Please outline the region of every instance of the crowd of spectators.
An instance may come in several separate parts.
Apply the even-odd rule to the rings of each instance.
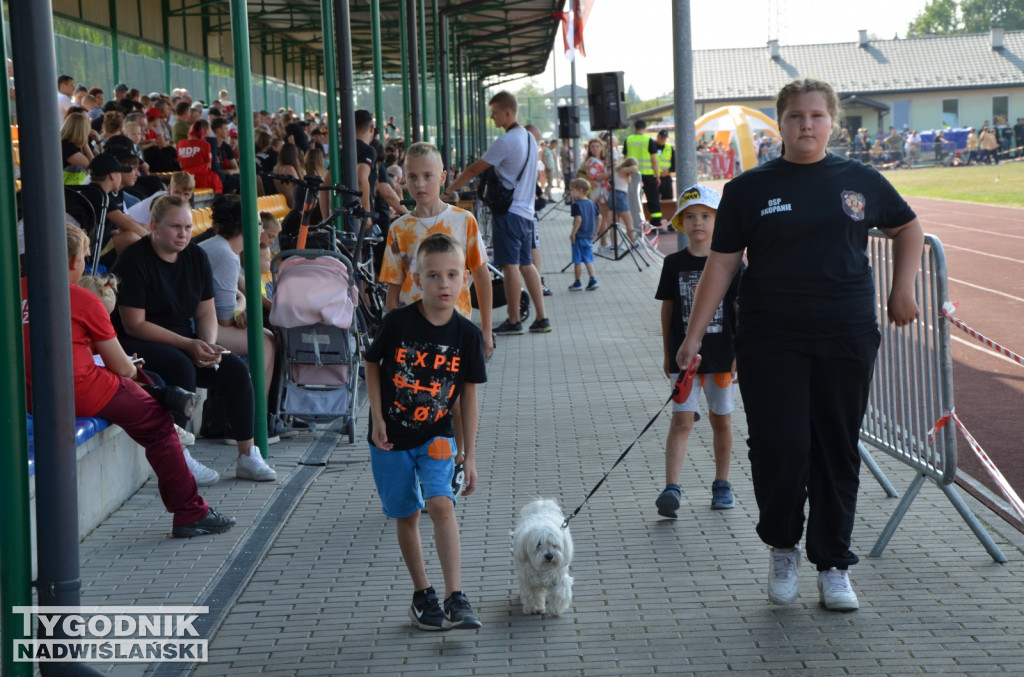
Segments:
[[[891,125],[887,131],[879,128],[873,137],[867,128],[857,128],[852,136],[847,128],[841,128],[830,144],[832,151],[883,168],[912,167],[927,164],[938,166],[964,166],[986,164],[997,164],[1004,159],[1024,156],[1024,118],[1019,118],[1013,127],[1001,120],[993,125],[986,119],[979,128],[969,127],[960,130],[961,144],[952,138],[954,130],[947,126],[922,133],[905,125],[901,132]]]

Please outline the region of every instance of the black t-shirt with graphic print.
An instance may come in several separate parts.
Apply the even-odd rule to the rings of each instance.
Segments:
[[[687,248],[665,257],[660,280],[655,298],[659,300],[672,301],[674,309],[670,331],[668,362],[673,366],[672,373],[679,372],[674,358],[684,338],[693,305],[693,300],[697,285],[708,258],[694,256]],[[723,300],[719,305],[703,337],[700,352],[702,360],[697,373],[718,373],[731,372],[734,358],[733,339],[736,326],[735,303],[741,272],[738,271]]]
[[[454,437],[454,430],[450,408],[461,392],[464,383],[482,383],[486,381],[482,334],[480,329],[456,312],[444,326],[434,326],[420,313],[421,301],[396,309],[385,315],[377,337],[366,352],[364,360],[380,364],[381,400],[388,438],[397,451],[421,446],[434,437]],[[367,440],[372,444],[372,419]]]
[[[744,271],[739,291],[739,332],[756,331],[808,339],[861,336],[877,327],[874,285],[866,249],[869,229],[901,227],[915,218],[914,212],[876,168],[828,154],[821,162],[800,165],[779,158],[742,173],[726,185],[717,216],[711,249],[729,254],[747,249],[748,268]]]

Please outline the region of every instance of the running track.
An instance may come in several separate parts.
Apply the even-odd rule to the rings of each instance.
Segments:
[[[1024,209],[989,206],[971,203],[922,198],[908,198],[909,202],[919,217],[926,233],[936,236],[942,243],[947,261],[950,301],[960,304],[955,316],[973,329],[1017,354],[1024,354]],[[954,398],[958,416],[1018,494],[1024,498],[1024,367],[994,352],[955,326],[950,325],[954,366]],[[1024,532],[1024,526],[1014,514],[1005,512],[988,500],[976,484],[981,484],[1001,498],[1001,494],[962,436],[958,436],[959,486],[993,507],[1018,529]],[[659,248],[667,253],[675,250],[675,236],[660,237]],[[892,477],[898,492],[910,481]],[[709,184],[720,191],[724,181]]]

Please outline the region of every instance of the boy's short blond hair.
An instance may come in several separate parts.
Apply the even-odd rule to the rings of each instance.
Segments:
[[[425,257],[434,254],[450,254],[458,256],[464,263],[465,259],[465,253],[461,244],[453,237],[446,233],[434,233],[421,241],[417,249],[416,258],[418,268],[422,269]]]
[[[71,223],[66,222],[67,254],[69,260],[77,256],[87,254],[87,249],[89,242],[89,238],[83,229]]]
[[[588,196],[591,188],[590,182],[587,179],[579,178],[574,178],[569,183],[570,190],[576,190],[581,192]]]
[[[188,172],[182,171],[177,171],[172,173],[170,180],[170,186],[173,186],[184,189],[194,191],[196,183],[194,175]]]
[[[406,163],[410,158],[417,158],[434,157],[443,169],[443,159],[441,153],[434,145],[427,142],[416,142],[409,146],[405,153],[405,159]]]

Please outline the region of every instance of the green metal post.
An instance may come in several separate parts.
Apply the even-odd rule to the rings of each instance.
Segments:
[[[4,355],[0,362],[0,418],[7,432],[8,450],[0,456],[0,513],[5,516],[0,526],[0,600],[4,601],[0,619],[0,674],[16,677],[30,677],[33,673],[33,663],[14,662],[14,641],[32,638],[25,633],[21,616],[13,613],[12,606],[31,606],[31,550],[25,380],[17,234],[12,226],[0,236],[0,342]],[[17,220],[14,186],[12,140],[8,122],[10,118],[9,98],[3,95],[0,99],[0,209],[0,216],[6,224],[14,224]],[[6,63],[5,19],[0,10],[0,62]]]
[[[304,50],[300,50],[299,54],[300,54],[299,64],[300,70],[300,83],[302,90],[302,99],[303,103],[302,118],[305,119],[306,113],[309,109],[307,98],[306,65],[306,55]]]
[[[328,121],[329,161],[332,183],[341,183],[341,158],[339,138],[339,123],[337,65],[334,56],[334,18],[331,0],[321,0],[321,11],[324,41],[324,67],[325,87],[327,91],[327,100],[326,104]],[[342,206],[342,197],[336,193],[333,197],[333,204],[336,209]]]
[[[285,111],[290,110],[288,86],[288,50],[287,43],[282,39],[281,44],[282,63],[284,71],[283,84],[284,105]]]
[[[435,145],[440,148],[445,137],[441,126],[448,123],[442,117],[442,101],[443,90],[441,84],[441,61],[443,57],[441,49],[441,39],[440,35],[441,27],[438,4],[438,0],[433,0],[432,6],[433,24],[434,70],[433,68],[435,91],[435,117],[437,121],[435,137]],[[447,158],[443,166],[447,166]]]
[[[163,62],[164,72],[165,92],[170,93],[172,88],[171,81],[170,36],[169,16],[170,10],[170,0],[162,0],[161,5],[162,34],[163,50]]]
[[[117,5],[116,0],[109,0],[108,4],[111,41],[112,61],[112,79],[115,84],[120,83],[119,66],[119,56],[120,52],[119,47],[117,14]]]
[[[231,0],[230,5],[236,88],[236,100],[239,140],[239,167],[244,229],[243,236],[243,257],[245,272],[246,304],[252,311],[247,314],[249,364],[255,404],[254,424],[254,441],[266,459],[267,453],[267,423],[268,419],[264,367],[262,304],[259,240],[259,220],[257,204],[254,136],[251,85],[250,42],[246,0]]]
[[[407,17],[401,2],[398,5],[400,33],[400,45],[403,98],[403,116],[402,120],[403,136],[407,144],[411,142],[411,111],[409,65],[408,44],[408,34]]]
[[[419,47],[420,57],[419,62],[421,97],[420,107],[421,111],[422,137],[423,142],[429,142],[429,131],[427,95],[428,91],[428,74],[426,42],[426,23],[425,0],[419,0],[418,10],[419,36]]]
[[[201,9],[202,43],[202,52],[204,64],[204,80],[205,96],[204,101],[208,105],[212,102],[211,93],[210,70],[209,48],[208,45],[210,33],[210,23],[208,9],[208,4],[203,3]]]
[[[263,95],[263,110],[270,111],[268,91],[268,78],[266,54],[267,48],[265,34],[261,33],[260,38],[261,62],[262,75],[263,79],[262,85]]]
[[[383,99],[383,77],[380,8],[380,0],[370,0],[373,61],[373,76],[375,116],[378,126],[382,126],[387,122],[384,118]]]

